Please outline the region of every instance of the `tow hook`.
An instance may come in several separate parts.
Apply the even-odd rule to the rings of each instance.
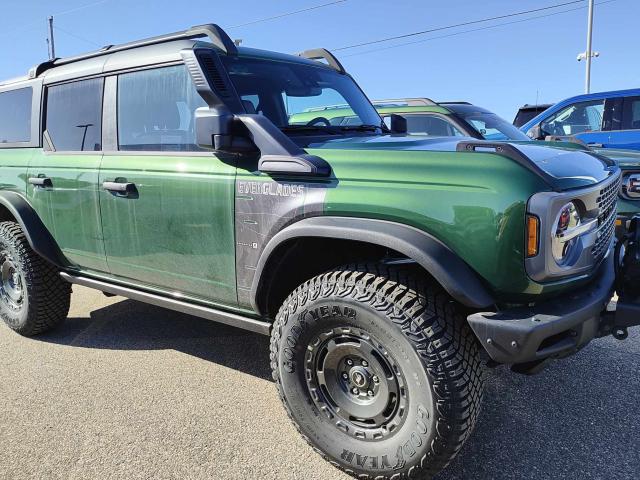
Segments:
[[[624,340],[628,337],[628,332],[627,328],[621,327],[616,327],[612,333],[611,333],[614,338],[621,341]]]

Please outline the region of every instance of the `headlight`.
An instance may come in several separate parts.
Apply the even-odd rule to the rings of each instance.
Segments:
[[[575,245],[576,237],[567,238],[567,234],[580,225],[580,216],[574,203],[571,202],[564,205],[559,212],[555,225],[555,230],[552,237],[552,250],[553,256],[558,263],[564,263]]]
[[[585,222],[581,217],[577,205],[573,202],[569,202],[561,208],[556,220],[555,226],[555,230],[552,234],[552,253],[555,260],[560,265],[567,263],[577,244],[580,236],[592,230],[597,227],[597,219],[593,219]]]
[[[623,194],[632,199],[636,199],[640,198],[640,174],[636,173],[629,175],[625,176],[622,186],[622,190]]]

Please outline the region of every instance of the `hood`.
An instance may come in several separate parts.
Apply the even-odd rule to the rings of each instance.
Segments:
[[[606,179],[617,170],[615,164],[597,154],[582,150],[535,144],[520,143],[509,143],[527,157],[533,170],[541,170],[544,174],[545,179],[554,190],[564,190],[592,185]],[[376,150],[414,151],[418,150],[454,152],[460,142],[472,142],[480,145],[484,143],[476,139],[464,137],[424,137],[413,135],[384,135],[380,136],[358,136],[334,139],[308,145],[309,148],[320,149]],[[486,142],[487,147],[501,143],[491,142]]]
[[[637,170],[640,168],[640,151],[634,150],[611,149],[605,148],[600,149],[592,149],[600,155],[605,156],[616,161],[622,170],[632,169]]]

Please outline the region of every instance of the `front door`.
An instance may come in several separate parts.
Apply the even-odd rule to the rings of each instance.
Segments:
[[[568,136],[572,136],[581,140],[587,144],[596,147],[607,147],[609,136],[609,132],[603,131],[604,99],[596,99],[572,104],[565,107],[541,122],[541,130],[545,135]]]
[[[201,151],[195,144],[194,110],[205,104],[195,90],[183,64],[122,74],[118,76],[116,98],[104,100],[117,103],[117,151],[105,153],[100,171],[100,201],[107,262],[111,273],[123,279],[145,284],[178,294],[198,297],[208,301],[230,305],[237,303],[235,278],[234,203],[235,166],[221,160],[210,152]]]
[[[45,95],[46,117],[44,127],[43,149],[38,149],[31,160],[27,175],[27,195],[30,202],[68,259],[82,269],[106,272],[107,268],[103,242],[98,200],[99,190],[98,182],[99,168],[102,157],[101,122],[102,116],[103,78],[96,78],[48,86]]]

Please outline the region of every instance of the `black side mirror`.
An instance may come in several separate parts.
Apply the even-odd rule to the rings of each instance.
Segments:
[[[528,133],[528,136],[534,140],[545,140],[545,139],[548,134],[543,130],[542,126],[542,122],[538,124],[537,124],[530,129]]]
[[[407,132],[407,122],[406,118],[400,115],[395,114],[384,115],[383,120],[388,129],[393,133],[402,134]]]
[[[196,110],[195,115],[195,122],[196,142],[201,148],[217,150],[228,150],[231,146],[232,137],[231,130],[234,117],[228,110],[224,111],[215,108],[205,107],[201,107]]]

